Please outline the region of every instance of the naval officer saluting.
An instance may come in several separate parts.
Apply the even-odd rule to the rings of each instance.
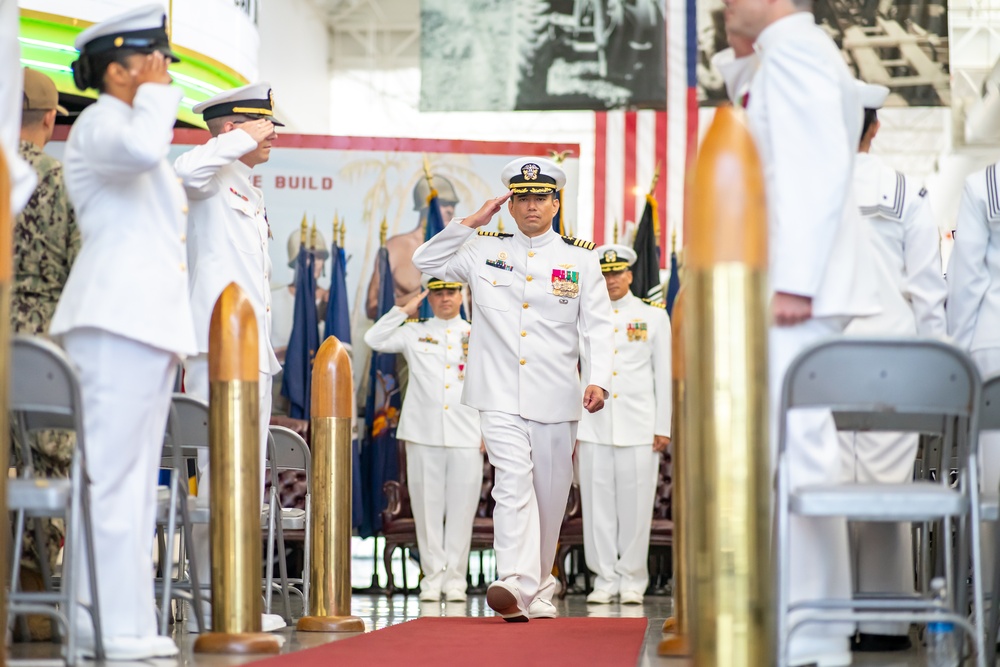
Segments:
[[[584,414],[580,424],[578,457],[586,566],[596,574],[593,591],[586,597],[589,604],[608,604],[618,594],[622,604],[641,604],[649,581],[647,565],[652,514],[659,471],[659,456],[670,443],[672,378],[671,371],[671,324],[663,304],[648,302],[631,294],[632,272],[630,268],[637,258],[634,249],[611,243],[596,249],[611,300],[615,342],[611,387],[612,394],[604,410],[594,414]]]
[[[175,655],[179,652],[171,638],[156,635],[151,539],[155,530],[156,478],[179,355],[194,354],[196,347],[187,286],[186,248],[187,206],[185,194],[167,158],[182,90],[174,86],[166,65],[175,60],[165,30],[166,18],[162,6],[148,4],[85,29],[74,42],[81,56],[72,66],[77,88],[99,90],[98,101],[82,112],[70,132],[64,159],[65,183],[76,212],[82,243],[53,317],[49,333],[62,336],[65,350],[78,369],[82,396],[88,473],[90,478],[97,582],[104,646],[109,660],[132,660]],[[83,653],[93,653],[93,640],[81,626]],[[83,557],[76,562],[76,576],[87,581],[87,566]],[[85,585],[80,596],[86,601],[90,594]]]
[[[190,297],[199,354],[185,360],[185,389],[187,393],[207,403],[209,399],[208,339],[211,317],[217,299],[229,283],[236,282],[252,304],[258,324],[259,392],[260,487],[263,491],[264,460],[272,397],[272,376],[282,369],[271,345],[271,262],[268,251],[271,236],[262,191],[252,184],[252,168],[268,161],[273,141],[277,138],[274,127],[284,125],[274,118],[270,83],[260,82],[220,93],[194,106],[192,111],[202,114],[212,136],[210,140],[178,157],[173,165],[190,200],[190,229],[187,239],[187,250],[190,267]],[[192,530],[200,583],[210,582],[209,525],[196,525]],[[208,503],[208,456],[199,454],[199,502]],[[264,613],[262,629],[270,631],[286,626],[284,620],[278,615]],[[197,619],[189,618],[187,626],[190,631],[197,631]],[[206,628],[212,615],[205,609]]]
[[[555,581],[551,574],[558,537],[572,479],[572,453],[582,406],[592,413],[602,409],[610,387],[613,341],[610,302],[593,243],[557,235],[550,225],[560,205],[555,193],[565,185],[565,173],[551,160],[530,157],[514,160],[503,169],[502,182],[511,192],[487,202],[474,215],[453,222],[414,252],[413,260],[418,269],[445,280],[469,283],[473,298],[473,326],[463,403],[480,411],[481,427],[489,459],[496,469],[494,525],[498,578],[487,590],[487,604],[507,621],[554,617]],[[479,231],[506,202],[517,227],[513,234]],[[582,355],[590,368],[582,398],[577,364]]]
[[[409,367],[409,383],[402,407],[396,437],[406,443],[407,482],[415,523],[423,577],[420,581],[420,601],[440,602],[442,593],[449,602],[466,601],[467,573],[473,524],[480,497],[483,471],[479,412],[460,403],[464,385],[471,325],[461,317],[462,283],[441,280],[424,275],[421,283],[425,289],[402,306],[394,306],[365,333],[364,342],[377,352],[403,354]],[[426,296],[435,317],[417,320],[413,319]]]

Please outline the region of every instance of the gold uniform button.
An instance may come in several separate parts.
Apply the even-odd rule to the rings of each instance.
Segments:
[[[613,371],[613,376],[617,376],[619,374],[615,371]]]
[[[451,385],[447,384],[445,385],[445,389],[447,389],[451,387],[449,386]]]
[[[522,365],[522,366],[526,364],[526,360],[524,359],[520,359],[520,365]]]
[[[613,313],[614,312],[616,315],[619,312],[618,309],[614,309]]]
[[[186,241],[186,235],[181,235],[180,238],[180,242],[185,243]]]
[[[491,282],[493,283],[492,284],[495,286],[497,284],[495,280]]]
[[[447,349],[451,350],[453,348],[451,347],[453,346],[449,345],[448,344]]]
[[[447,329],[446,332],[448,334],[452,333],[451,332],[450,329]]]
[[[533,257],[536,253],[533,251],[529,251],[528,254],[529,257]]]
[[[186,265],[183,263],[182,262],[179,266],[179,268],[181,272],[185,272],[186,270]]]
[[[449,408],[449,406],[448,405],[444,405],[444,410],[448,410]]]
[[[526,331],[522,330],[520,333],[520,334],[522,337],[526,337],[527,333]]]
[[[533,279],[534,278],[530,275],[527,275],[526,277],[526,281],[531,282]]]
[[[450,365],[446,365],[446,369],[450,369]]]
[[[613,394],[612,396],[613,398],[617,398],[618,396],[617,394]]]
[[[618,351],[616,348],[614,351],[614,354],[617,354],[618,352]]]
[[[614,332],[616,332],[616,333],[620,330],[617,328],[618,327],[614,328]]]
[[[188,206],[184,206],[182,209],[182,213],[185,214],[187,214],[189,210],[189,208]]]
[[[525,310],[526,309],[529,307],[529,304],[525,302],[525,303],[522,304],[522,306]]]

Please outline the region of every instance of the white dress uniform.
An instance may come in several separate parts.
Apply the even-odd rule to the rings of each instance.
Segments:
[[[871,226],[879,279],[882,313],[853,320],[847,329],[847,334],[943,337],[946,333],[945,308],[946,287],[941,267],[939,234],[923,190],[902,174],[888,167],[870,153],[862,152],[856,156],[853,190],[862,214]],[[860,592],[913,594],[914,590],[912,536],[909,524],[873,523],[855,523],[851,527],[855,589]],[[901,483],[911,480],[919,436],[911,433],[859,433],[841,433],[845,463],[849,478],[862,483]],[[864,109],[880,109],[889,91],[887,87],[861,84],[859,88]],[[908,635],[909,623],[864,623],[859,626],[861,633],[900,636]]]
[[[88,471],[90,476],[98,588],[105,645],[112,659],[135,659],[176,654],[177,648],[168,637],[157,637],[152,582],[151,540],[155,526],[156,479],[178,356],[197,351],[189,301],[185,243],[187,206],[184,192],[167,158],[181,90],[168,85],[149,83],[140,85],[131,105],[106,93],[80,114],[70,133],[64,159],[66,186],[76,212],[83,243],[51,322],[50,333],[62,336],[66,351],[78,368],[83,398]],[[116,48],[112,42],[125,35],[130,47],[169,52],[162,7],[138,8],[83,31],[75,41],[84,62],[95,54]],[[102,72],[81,76],[87,67],[74,63],[78,81],[91,88]],[[86,582],[86,564],[80,558],[78,576]],[[81,597],[90,597],[84,585]]]
[[[956,345],[970,352],[984,380],[1000,373],[1000,204],[998,170],[999,162],[968,176],[965,182],[954,237],[954,243],[947,272],[947,312],[948,331]],[[995,492],[1000,486],[1000,432],[989,431],[980,433],[981,487],[988,492]],[[991,563],[996,559],[993,523],[985,522],[982,542],[984,562]],[[984,586],[988,592],[992,585],[992,567],[986,567]]]
[[[615,346],[609,399],[603,410],[593,414],[584,413],[579,427],[577,460],[579,467],[586,566],[596,574],[593,590],[604,594],[603,599],[621,593],[623,600],[640,601],[648,585],[648,556],[650,528],[659,469],[659,454],[652,449],[654,436],[670,437],[672,412],[671,337],[670,320],[662,304],[649,303],[629,293],[611,304]],[[615,249],[613,245],[597,249],[605,265],[606,248]],[[624,251],[610,250],[618,259]]]
[[[610,387],[613,340],[609,298],[592,243],[561,236],[552,231],[530,238],[517,229],[513,234],[477,231],[456,220],[414,252],[413,261],[417,269],[445,280],[468,282],[472,293],[475,326],[470,341],[468,376],[462,402],[480,411],[482,430],[489,458],[496,469],[494,492],[494,539],[499,581],[519,599],[520,617],[526,616],[533,601],[548,605],[556,589],[551,572],[559,533],[572,480],[572,452],[583,404],[577,365],[581,356],[589,360],[590,376],[583,384]],[[532,158],[511,162],[518,170],[524,167],[528,174],[563,172],[548,160]]]
[[[271,414],[272,376],[282,369],[271,346],[270,232],[262,190],[252,185],[252,168],[240,161],[243,156],[255,150],[259,143],[238,126],[179,156],[173,164],[190,200],[190,226],[187,242],[187,253],[190,270],[190,296],[199,353],[185,361],[185,392],[205,402],[209,401],[209,329],[215,304],[224,289],[233,281],[244,291],[254,310],[258,326],[260,467],[260,485],[263,490],[267,432]],[[270,83],[260,82],[221,93],[195,106],[193,110],[208,119],[235,114],[232,107],[243,109],[242,116],[271,118]],[[199,525],[192,530],[200,582],[210,583],[211,575],[209,526]],[[203,454],[199,458],[198,498],[200,503],[209,503],[208,457]],[[269,616],[265,628],[273,629],[277,621]]]
[[[424,320],[407,320],[405,311],[398,306],[392,308],[365,333],[365,344],[378,352],[403,354],[409,369],[409,381],[397,429],[396,437],[406,443],[408,489],[415,522],[423,576],[420,584],[421,600],[439,600],[442,593],[452,600],[464,600],[473,523],[480,498],[483,469],[479,412],[461,403],[470,334],[470,324],[458,316],[448,320],[435,317]]]
[[[749,125],[762,159],[768,200],[771,291],[812,297],[812,318],[795,326],[773,326],[770,332],[769,358],[772,410],[772,441],[775,445],[781,383],[792,359],[807,346],[827,336],[841,334],[850,318],[880,312],[870,241],[849,189],[863,118],[855,83],[835,44],[815,23],[811,12],[799,12],[773,22],[759,34],[755,46],[760,62],[748,91]],[[851,585],[846,524],[840,519],[793,519],[790,526],[791,552],[791,603],[818,597],[851,598]],[[791,485],[834,482],[843,479],[840,447],[831,413],[827,410],[797,410],[789,416],[789,456]],[[806,625],[793,635],[790,648],[792,664],[805,664],[815,655],[831,665],[850,664],[848,637],[854,630],[849,624]]]

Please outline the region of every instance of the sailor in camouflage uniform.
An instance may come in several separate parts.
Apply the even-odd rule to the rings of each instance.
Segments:
[[[12,292],[11,323],[14,334],[33,335],[45,334],[80,244],[80,239],[72,207],[64,188],[62,164],[42,151],[52,136],[57,114],[66,116],[66,110],[58,104],[58,92],[52,80],[40,72],[25,67],[19,154],[37,173],[37,186],[24,209],[15,219],[14,238],[14,288]],[[45,431],[33,435],[30,443],[34,456],[32,464],[41,476],[68,477],[74,439],[73,433],[65,431]],[[45,520],[41,523],[47,537],[48,565],[53,566],[63,538],[62,521]],[[22,566],[36,573],[42,570],[33,530],[27,530],[24,539]],[[15,457],[21,448],[14,447]]]

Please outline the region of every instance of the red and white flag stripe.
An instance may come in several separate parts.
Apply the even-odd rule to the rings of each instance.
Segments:
[[[653,194],[660,206],[660,226],[661,248],[665,249],[664,256],[669,253],[667,225],[663,215],[667,192],[667,113],[662,111],[610,111],[596,113],[595,127],[594,226],[594,241],[599,245],[612,240],[614,225],[618,225],[620,239],[627,222],[639,223],[645,204],[645,196],[649,191],[658,163],[660,172]]]

